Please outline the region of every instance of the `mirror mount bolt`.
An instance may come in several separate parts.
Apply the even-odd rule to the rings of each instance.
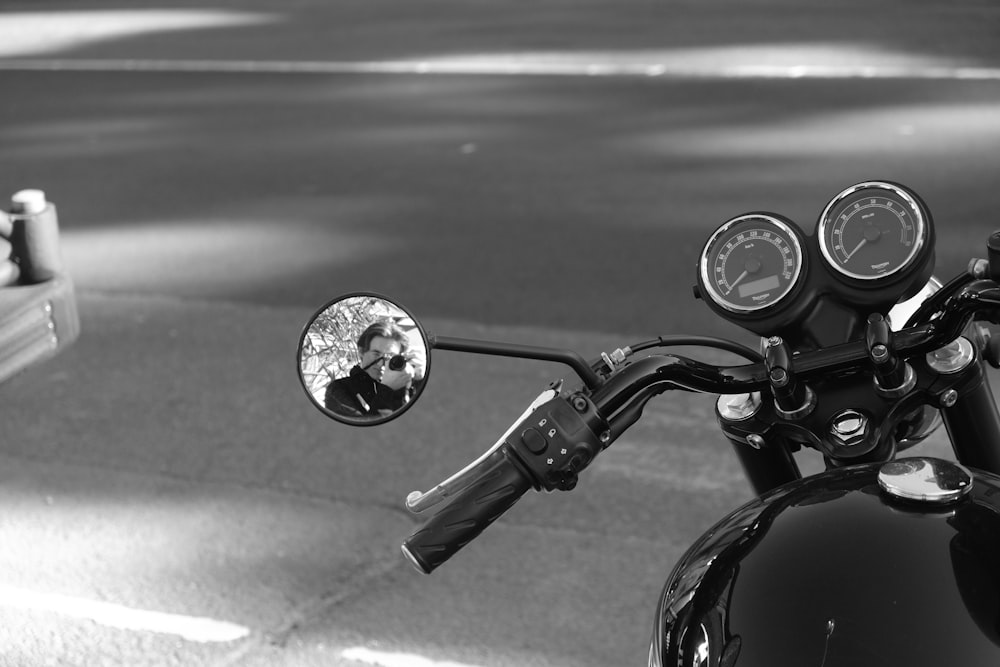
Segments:
[[[899,398],[911,392],[917,383],[914,369],[896,354],[893,342],[893,334],[885,317],[879,313],[872,313],[867,319],[865,335],[868,356],[874,368],[873,382],[877,393],[886,398]]]
[[[764,362],[775,403],[775,409],[782,418],[789,420],[802,419],[812,412],[816,404],[815,395],[807,385],[796,378],[793,368],[793,358],[789,346],[779,336],[773,336],[763,341]]]

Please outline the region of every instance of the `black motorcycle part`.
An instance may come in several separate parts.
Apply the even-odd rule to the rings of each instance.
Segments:
[[[893,346],[892,335],[888,320],[879,313],[869,314],[865,335],[866,346],[872,364],[877,386],[888,392],[903,386],[906,380],[906,365],[896,354]]]
[[[791,221],[775,214],[766,212],[753,212],[733,218],[716,229],[703,248],[699,262],[699,291],[713,305],[731,313],[738,318],[753,314],[776,313],[797,303],[795,296],[801,285],[799,278],[804,272],[805,257],[801,233]]]
[[[916,193],[899,184],[886,181],[870,181],[851,186],[832,199],[820,216],[816,231],[816,240],[826,268],[839,279],[856,286],[897,284],[904,287],[910,278],[927,270],[926,262],[935,237],[929,209]]]
[[[987,242],[987,246],[989,269],[989,277],[994,280],[1000,280],[1000,230],[990,235]]]
[[[789,447],[783,443],[770,443],[765,447],[755,448],[745,440],[730,439],[729,439],[752,488],[756,494],[762,494],[790,482],[800,479],[802,476],[797,463]]]
[[[887,181],[873,181],[866,184],[905,192],[920,212],[926,226],[926,235],[917,254],[902,271],[879,278],[864,280],[853,279],[832,268],[822,254],[818,226],[811,235],[804,232],[792,220],[779,218],[791,228],[802,249],[802,272],[797,277],[794,293],[767,308],[742,312],[728,309],[712,298],[704,298],[705,303],[721,317],[761,336],[781,335],[796,351],[826,348],[863,337],[867,316],[873,312],[886,313],[900,300],[916,294],[932,275],[935,258],[935,233],[931,214],[926,205],[916,194],[904,186]],[[701,267],[712,260],[704,254],[712,250],[707,243],[698,262],[696,296],[710,296],[711,289]]]
[[[599,434],[608,432],[608,424],[601,415],[594,403],[582,394],[575,394],[567,398],[559,396],[541,406],[512,432],[507,442],[519,463],[523,464],[540,488],[550,491],[568,491],[576,487],[579,473],[589,465],[609,440],[607,434],[603,442]]]
[[[601,379],[589,364],[578,354],[572,351],[552,348],[459,338],[444,336],[429,336],[429,343],[431,347],[438,349],[470,353],[554,362],[566,365],[575,371],[588,388],[595,389],[601,385]]]
[[[428,520],[425,525],[404,541],[401,549],[408,560],[423,573],[428,574],[438,567],[476,537],[511,507],[533,486],[527,473],[513,458],[507,447],[501,447],[492,455],[485,473],[480,479],[455,496],[451,503]]]
[[[984,367],[979,363],[973,363],[966,372],[967,376],[958,390],[958,397],[954,405],[942,408],[941,412],[943,421],[957,459],[966,465],[1000,475],[1000,416],[997,411],[993,393]]]
[[[935,666],[945,664],[1000,665],[1000,518],[1000,477],[974,470],[972,488],[960,499],[943,505],[898,499],[880,488],[877,477],[881,464],[867,464],[834,470],[784,486],[741,507],[717,524],[687,551],[670,576],[658,607],[649,666],[777,667],[783,665],[847,665],[865,667],[890,665]]]

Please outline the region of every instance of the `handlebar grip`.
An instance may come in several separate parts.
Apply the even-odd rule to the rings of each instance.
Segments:
[[[475,482],[455,496],[451,503],[428,520],[424,525],[403,542],[402,551],[409,561],[423,573],[429,574],[477,536],[517,502],[533,485],[529,476],[511,457],[507,447],[503,445],[485,463],[487,472]]]

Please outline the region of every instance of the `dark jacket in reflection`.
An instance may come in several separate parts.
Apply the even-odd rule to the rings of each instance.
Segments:
[[[379,410],[397,411],[404,406],[408,399],[409,388],[405,387],[399,390],[393,390],[370,376],[356,364],[348,376],[333,381],[328,385],[325,396],[325,404],[326,408],[339,414],[363,418],[376,418],[380,416]]]

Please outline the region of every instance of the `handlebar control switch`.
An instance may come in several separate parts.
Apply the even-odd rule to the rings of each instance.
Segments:
[[[544,453],[548,446],[548,442],[542,434],[537,430],[533,428],[528,428],[521,435],[521,440],[525,447],[534,455],[540,455]]]
[[[815,395],[807,385],[798,381],[794,373],[791,349],[780,337],[773,336],[764,340],[763,349],[765,367],[775,401],[775,409],[780,416],[787,420],[797,420],[805,417],[812,412],[816,404]]]
[[[868,355],[874,369],[874,376],[873,380],[877,393],[886,398],[899,398],[912,391],[916,383],[916,376],[913,368],[897,355],[893,345],[892,332],[886,319],[881,313],[873,313],[868,317],[866,329],[866,344]]]
[[[605,445],[599,434],[608,431],[607,423],[597,412],[593,402],[582,394],[575,394],[567,399],[559,396],[540,406],[523,421],[507,441],[519,460],[530,472],[539,485],[547,490],[570,490],[576,486],[578,473],[588,466]]]
[[[569,490],[576,486],[578,475],[610,441],[608,424],[590,398],[582,392],[564,398],[557,387],[550,387],[530,407],[497,444],[470,466],[429,492],[407,500],[407,506],[415,512],[450,495],[453,500],[402,543],[403,554],[420,572],[429,573],[451,557],[508,510],[530,489]]]

